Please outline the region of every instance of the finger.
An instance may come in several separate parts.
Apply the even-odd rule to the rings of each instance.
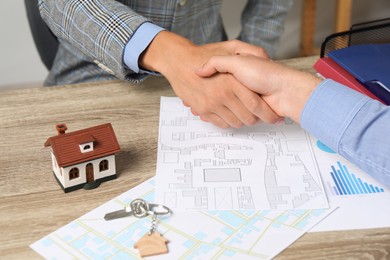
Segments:
[[[199,114],[195,109],[191,108],[190,109],[191,113],[195,116],[199,116]]]
[[[231,42],[229,43],[233,45],[234,53],[235,55],[246,54],[252,55],[260,58],[269,59],[269,55],[267,53],[264,48],[244,42],[237,40],[229,41]]]
[[[203,121],[211,123],[221,128],[227,128],[231,126],[238,128],[243,124],[222,104],[211,99],[207,100],[208,99],[202,99],[201,101],[193,103],[188,106],[191,112],[194,116],[198,116]]]
[[[250,115],[254,115],[261,120],[267,123],[275,123],[283,119],[263,100],[261,96],[255,93],[243,86],[235,89],[235,93],[242,104],[244,104]],[[246,124],[250,124],[253,119],[247,115],[244,110],[244,112],[239,112],[244,114],[239,115],[241,120]]]
[[[209,77],[219,72],[220,73],[225,73],[229,72],[232,73],[234,66],[228,64],[234,64],[230,62],[234,61],[233,60],[233,56],[214,56],[209,59],[204,65],[196,70],[196,74],[201,77]]]
[[[259,96],[260,100],[261,100],[258,107],[252,111],[250,112],[252,112],[264,122],[266,123],[275,124],[284,119],[276,113],[275,112],[262,98],[262,97]]]
[[[198,117],[202,120],[202,121],[210,123],[220,128],[228,128],[231,126],[227,123],[217,115],[215,114],[208,114],[206,117],[206,115]]]
[[[219,72],[212,64],[211,59],[216,58],[214,57],[213,57],[206,63],[201,67],[196,70],[195,72],[198,76],[203,77],[209,77]]]
[[[252,93],[247,89],[243,86],[232,77],[228,75],[231,79],[229,83],[232,87],[232,91],[228,92],[220,93],[221,98],[224,102],[223,110],[221,109],[214,112],[219,115],[223,119],[230,125],[236,128],[242,127],[244,125],[253,125],[257,123],[259,119],[256,115],[251,112],[235,93],[238,89],[245,88],[248,96]],[[257,95],[252,92],[253,97],[254,99]]]
[[[225,120],[232,120],[228,122],[234,127],[237,128],[244,126],[242,125],[252,125],[256,124],[259,120],[259,118],[247,108],[245,104],[236,96],[234,94],[234,97],[226,98],[226,102],[225,104],[227,108],[235,117],[239,122],[232,121],[235,119],[228,119],[228,118]]]
[[[266,59],[270,58],[269,57],[264,48],[254,45],[238,40],[230,40],[228,41],[220,42],[203,45],[206,49],[213,50],[217,50],[219,51],[219,55],[228,55],[247,54]],[[218,52],[213,54],[218,55]]]
[[[217,116],[222,120],[230,127],[236,128],[240,128],[245,125],[244,124],[233,110],[225,106],[219,106],[215,111],[212,118],[214,118],[214,116]]]
[[[259,119],[252,113],[251,113],[237,96],[234,92],[238,92],[234,89],[243,89],[248,93],[247,95],[251,94],[256,97],[261,101],[256,94],[251,91],[240,84],[232,75],[228,74],[222,75],[220,74],[215,77],[219,77],[222,88],[216,88],[211,92],[209,96],[214,97],[213,99],[203,100],[203,104],[201,106],[198,102],[198,113],[204,117],[211,113],[215,114],[230,126],[235,128],[239,128],[245,125],[252,125],[256,123]],[[210,66],[214,67],[213,64]],[[213,63],[213,61],[209,62]]]
[[[255,114],[249,110],[248,105],[243,102],[245,97],[245,101],[250,100],[254,103],[260,103],[256,106],[262,105],[260,104],[265,102],[255,93],[246,88],[237,82],[231,82],[232,86],[234,83],[233,91],[230,95],[226,95],[223,99],[225,103],[226,108],[232,113],[239,122],[235,122],[233,118],[224,118],[229,124],[236,128],[240,127],[244,125],[253,125],[259,122],[260,118]],[[275,113],[271,110],[272,116]],[[235,92],[239,92],[237,96]],[[232,120],[228,122],[227,120]]]
[[[226,100],[233,98],[238,99],[234,95],[223,93],[224,96],[220,96],[216,99],[203,100],[202,104],[198,108],[199,117],[204,120],[213,124],[217,126],[225,128],[228,127],[240,128],[244,125],[240,119],[229,109],[224,105],[230,102]],[[221,97],[222,102],[218,101]],[[231,91],[228,93],[232,93]]]

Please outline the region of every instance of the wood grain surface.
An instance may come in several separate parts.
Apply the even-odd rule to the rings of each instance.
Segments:
[[[120,81],[112,81],[53,87],[45,87],[0,91],[0,255],[0,259],[41,259],[39,255],[29,248],[30,244],[155,175],[157,152],[157,145],[160,96],[175,96],[168,83],[163,77],[150,77],[138,86]],[[65,194],[55,180],[51,168],[50,150],[43,146],[48,137],[56,135],[55,124],[66,123],[69,132],[109,122],[113,125],[121,150],[116,159],[119,178],[101,184],[99,188],[92,190],[79,190]],[[280,254],[276,259],[390,259],[390,228],[378,229],[356,230],[337,232],[308,233]],[[286,65],[310,71],[316,57],[280,61]]]

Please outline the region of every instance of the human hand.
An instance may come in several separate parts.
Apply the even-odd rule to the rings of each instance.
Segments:
[[[227,73],[231,74],[240,82],[245,86],[255,92],[261,95],[264,101],[281,117],[289,117],[299,124],[300,120],[300,114],[307,100],[314,89],[318,85],[321,80],[311,74],[289,68],[275,62],[250,55],[237,55],[233,56],[216,56],[211,58],[201,67],[195,72],[200,76],[205,77],[209,77],[218,73]]]
[[[186,39],[169,32],[163,31],[157,35],[141,58],[140,65],[145,68],[159,72],[165,76],[170,83],[177,96],[181,98],[186,106],[190,107],[193,114],[197,115],[203,120],[223,128],[232,127],[238,128],[244,125],[252,125],[259,121],[259,117],[263,121],[271,123],[280,120],[280,117],[275,114],[258,94],[244,87],[231,74],[218,74],[205,78],[201,78],[194,72],[211,57],[217,55],[234,55],[240,53],[255,55],[265,58],[269,58],[262,48],[238,41],[230,41],[226,42],[209,44],[202,46],[196,46]]]

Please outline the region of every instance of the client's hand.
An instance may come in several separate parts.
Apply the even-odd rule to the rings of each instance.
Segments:
[[[251,90],[258,93],[277,114],[282,117],[289,117],[299,124],[300,120],[300,114],[307,100],[314,89],[318,85],[321,80],[313,75],[308,73],[292,69],[267,59],[263,59],[252,55],[237,55],[233,56],[216,56],[209,59],[202,67],[197,70],[198,75],[204,77],[209,77],[217,73],[226,73],[231,74],[242,84]],[[263,111],[257,111],[256,115],[261,118]]]

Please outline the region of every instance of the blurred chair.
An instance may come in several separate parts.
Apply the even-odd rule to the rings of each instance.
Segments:
[[[319,52],[319,48],[314,48],[314,40],[316,25],[316,15],[317,11],[316,4],[317,0],[303,0],[302,10],[301,33],[301,37],[300,56],[308,56],[320,53]],[[350,28],[351,16],[352,0],[337,0],[336,3],[334,32],[339,32],[348,30]]]
[[[59,43],[57,37],[52,33],[43,20],[40,15],[38,7],[38,0],[25,0],[25,5],[30,28],[36,47],[39,53],[41,59],[44,64],[49,71],[53,64],[54,59],[56,55]]]

